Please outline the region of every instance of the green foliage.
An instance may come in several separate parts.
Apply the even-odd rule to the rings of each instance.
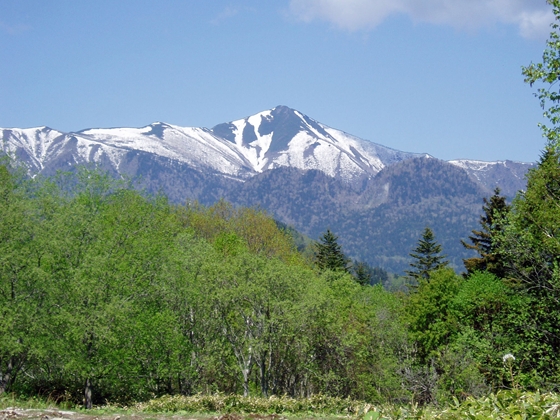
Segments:
[[[348,272],[349,259],[346,257],[337,241],[338,237],[329,230],[327,230],[315,245],[315,262],[319,270],[331,270],[333,271],[340,270]]]
[[[546,44],[541,63],[532,63],[527,67],[523,67],[523,74],[525,77],[525,82],[531,85],[537,83],[544,86],[538,88],[536,96],[539,98],[541,106],[544,110],[544,117],[549,120],[552,126],[548,126],[540,124],[544,136],[547,140],[547,146],[558,149],[560,145],[560,93],[555,86],[560,76],[560,37],[558,20],[560,15],[560,1],[556,0],[546,0],[551,6],[552,4],[555,21],[551,26],[552,30]]]
[[[407,392],[400,386],[399,368],[401,352],[407,342],[406,332],[401,321],[401,304],[397,297],[387,292],[380,286],[365,288],[359,286],[348,274],[327,280],[328,289],[313,326],[312,350],[315,360],[312,366],[321,390],[329,394],[374,401],[407,399]]]
[[[458,330],[459,324],[453,311],[452,304],[463,280],[450,269],[444,268],[431,272],[428,279],[420,279],[416,293],[411,294],[407,306],[407,311],[409,315],[409,330],[418,345],[420,359],[426,361],[436,353],[438,349],[450,342]]]
[[[554,393],[508,391],[501,391],[482,397],[468,397],[462,402],[456,399],[445,405],[439,406],[421,406],[417,404],[395,405],[386,404],[373,406],[366,402],[335,398],[319,395],[307,398],[295,399],[284,396],[271,398],[247,397],[220,394],[210,395],[176,396],[165,396],[152,399],[145,403],[136,404],[133,408],[124,409],[113,406],[96,407],[95,414],[99,417],[112,413],[131,415],[143,417],[173,413],[175,418],[192,417],[194,413],[206,413],[207,416],[222,413],[224,417],[241,415],[251,419],[259,415],[275,417],[279,415],[297,418],[352,418],[368,420],[396,420],[415,419],[419,420],[438,419],[444,420],[461,419],[547,419],[559,418],[560,410],[560,396]],[[52,402],[38,399],[25,400],[2,396],[0,400],[0,408],[14,407],[35,409],[39,411],[47,409],[57,411],[58,408],[72,408],[62,404],[56,405]]]
[[[559,366],[560,336],[560,273],[558,269],[560,262],[560,213],[559,209],[560,197],[560,152],[552,147],[547,147],[537,167],[530,171],[528,175],[527,190],[515,197],[505,228],[498,237],[499,253],[504,262],[505,274],[509,287],[517,293],[525,297],[525,301],[512,314],[510,320],[516,332],[517,350],[523,360],[522,372],[530,388],[549,387],[548,381],[556,381]]]
[[[512,286],[487,273],[473,273],[465,279],[445,268],[425,270],[429,278],[419,277],[417,291],[409,295],[387,291],[380,285],[362,288],[356,277],[368,283],[376,272],[389,284],[386,274],[364,266],[363,273],[349,273],[346,258],[331,231],[323,243],[343,266],[317,271],[297,252],[289,235],[264,213],[253,209],[236,209],[224,201],[210,208],[197,205],[172,206],[162,197],[145,197],[99,172],[82,170],[73,178],[60,177],[56,182],[26,181],[0,166],[1,187],[0,202],[0,312],[0,377],[3,395],[12,391],[24,396],[43,395],[88,407],[106,400],[124,404],[171,395],[247,395],[247,400],[231,397],[237,407],[260,406],[250,398],[286,395],[295,400],[304,397],[375,403],[444,402],[483,394],[490,389],[551,387],[556,377],[555,343],[545,336],[560,323],[546,311],[549,306],[527,293],[515,294]],[[500,358],[505,352],[515,354],[518,363],[506,370]],[[425,250],[428,256],[441,251],[433,237],[427,237]]]
[[[429,280],[431,272],[444,267],[448,265],[444,255],[440,255],[442,249],[441,245],[437,243],[433,232],[429,227],[425,227],[421,237],[418,242],[417,246],[410,255],[415,261],[409,264],[414,269],[405,271],[409,276],[417,281],[424,280]]]
[[[498,244],[496,237],[502,232],[510,206],[506,204],[506,198],[500,195],[500,189],[496,188],[493,195],[490,199],[484,198],[483,213],[480,217],[480,222],[481,230],[473,230],[469,238],[471,244],[461,241],[465,248],[475,250],[479,256],[463,260],[468,273],[472,273],[476,271],[488,271],[502,278],[505,273],[502,259],[497,253]]]
[[[370,285],[373,280],[373,270],[367,263],[355,261],[352,265],[352,271],[357,283],[363,286]]]
[[[1,316],[0,373],[4,392],[15,391],[24,395],[47,394],[90,407],[104,400],[125,403],[167,394],[228,393],[299,396],[320,394],[377,400],[407,398],[398,374],[399,348],[407,341],[397,298],[379,287],[361,288],[345,270],[326,270],[318,275],[295,250],[290,238],[264,213],[250,209],[235,209],[223,201],[210,209],[198,205],[172,206],[163,197],[144,197],[97,171],[81,170],[75,175],[63,175],[54,183],[37,182],[24,183],[7,171],[3,172],[0,227],[3,264],[0,269]]]
[[[549,0],[556,18],[541,62],[524,68],[525,81],[531,85],[538,83],[537,95],[550,125],[541,124],[543,134],[547,141],[544,152],[537,166],[528,173],[526,191],[517,195],[512,204],[505,228],[498,236],[498,251],[503,260],[508,286],[523,298],[508,315],[506,325],[515,332],[512,336],[512,351],[520,361],[518,369],[519,381],[522,385],[531,388],[544,387],[555,388],[558,378],[560,342],[559,316],[560,312],[560,213],[559,209],[560,197],[560,94],[555,86],[560,74],[560,39],[558,20],[560,13],[560,1]]]
[[[548,295],[552,293],[557,300],[559,293],[559,285],[558,266],[560,262],[560,213],[559,209],[560,197],[560,152],[549,147],[543,155],[537,167],[529,172],[527,190],[517,196],[512,205],[512,213],[508,220],[509,224],[500,238],[500,251],[504,256],[507,276],[522,282],[534,293]]]
[[[382,284],[386,284],[389,279],[389,275],[386,271],[379,267],[372,267],[368,264],[362,261],[354,260],[351,267],[351,273],[359,284],[364,286],[369,285]]]
[[[304,264],[304,260],[298,252],[291,233],[277,224],[265,211],[258,209],[241,207],[236,209],[228,202],[221,200],[209,207],[204,207],[197,203],[188,204],[185,209],[181,209],[184,224],[194,229],[199,236],[212,242],[219,241],[218,248],[224,245],[223,241],[233,240],[244,244],[250,252],[259,254],[269,257],[277,257],[290,264]]]
[[[285,396],[265,398],[255,397],[245,397],[237,395],[225,395],[221,394],[211,395],[199,395],[190,396],[164,396],[136,406],[139,411],[152,412],[163,412],[174,413],[178,412],[223,413],[247,413],[270,414],[303,414],[324,415],[355,415],[364,411],[366,406],[364,402],[321,395],[317,394],[307,398],[292,398]]]

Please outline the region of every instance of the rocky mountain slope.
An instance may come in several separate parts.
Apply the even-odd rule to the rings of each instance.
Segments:
[[[163,192],[176,202],[196,199],[208,205],[223,197],[237,204],[263,207],[280,220],[315,238],[329,227],[336,232],[349,255],[397,272],[406,268],[409,253],[425,225],[430,225],[457,268],[466,255],[459,242],[476,226],[484,195],[488,197],[498,185],[509,198],[525,185],[524,174],[531,165],[517,162],[487,162],[460,160],[445,162],[425,154],[403,152],[361,139],[316,121],[298,111],[282,106],[212,128],[181,127],[159,122],[140,128],[89,129],[71,133],[65,133],[46,127],[19,129],[0,129],[3,150],[28,167],[30,175],[50,175],[61,169],[70,170],[77,164],[95,164],[117,176],[127,176],[137,180],[136,185],[151,192]]]
[[[348,182],[373,176],[387,165],[421,155],[399,151],[355,137],[317,122],[295,110],[282,106],[240,120],[218,125],[212,129],[191,127],[183,127],[157,122],[142,128],[89,129],[73,133],[63,133],[47,127],[24,129],[0,129],[4,149],[26,163],[32,173],[51,173],[53,169],[78,163],[94,162],[119,172],[123,163],[131,160],[131,154],[146,154],[159,159],[164,159],[186,165],[197,170],[243,180],[267,170],[282,166],[293,167],[306,170],[315,169]]]

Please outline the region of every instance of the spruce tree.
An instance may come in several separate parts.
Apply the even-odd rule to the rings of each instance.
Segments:
[[[355,260],[352,265],[352,273],[357,283],[363,286],[371,285],[373,275],[373,271],[371,267],[367,263]]]
[[[329,230],[327,230],[315,245],[315,258],[316,264],[321,271],[326,270],[342,270],[348,272],[348,266],[349,260],[342,251],[342,247],[337,243],[338,237]]]
[[[440,255],[442,248],[440,244],[438,244],[432,231],[428,226],[424,230],[416,248],[409,254],[415,261],[409,264],[414,270],[405,270],[406,274],[418,281],[423,279],[428,280],[431,272],[448,265],[448,262],[445,255]]]
[[[465,248],[475,250],[479,256],[462,260],[468,273],[472,273],[476,271],[488,271],[501,278],[505,276],[504,267],[502,259],[498,256],[496,238],[503,229],[505,222],[505,217],[509,211],[510,206],[506,202],[506,198],[500,195],[500,189],[496,188],[493,195],[488,199],[484,197],[483,213],[480,217],[481,230],[472,230],[472,235],[469,236],[470,244],[462,240],[461,243]]]

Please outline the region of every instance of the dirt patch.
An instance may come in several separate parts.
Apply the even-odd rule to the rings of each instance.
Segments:
[[[9,407],[11,408],[0,410],[0,420],[285,420],[288,418],[274,414],[270,415],[250,414],[243,414],[203,415],[165,415],[138,413],[134,414],[105,414],[101,415],[89,414],[82,412],[67,411],[52,409],[22,409]]]

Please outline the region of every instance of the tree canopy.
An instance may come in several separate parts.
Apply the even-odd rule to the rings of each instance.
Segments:
[[[348,272],[348,268],[349,260],[343,252],[341,245],[338,244],[338,237],[328,229],[319,239],[319,240],[315,245],[315,259],[317,266],[320,270],[331,270],[335,271],[340,270]]]
[[[497,254],[497,250],[498,246],[496,238],[503,229],[510,206],[506,202],[506,198],[500,195],[500,189],[496,187],[493,194],[489,199],[484,197],[483,213],[480,217],[480,230],[473,230],[469,238],[471,244],[461,240],[464,247],[476,251],[479,256],[466,259],[463,260],[468,273],[472,273],[476,271],[488,271],[500,277],[504,275],[503,261]]]
[[[409,276],[417,281],[422,280],[428,280],[431,272],[447,266],[448,262],[445,255],[441,255],[442,249],[441,245],[436,241],[434,233],[429,227],[425,227],[416,247],[410,255],[415,260],[409,265],[414,269],[405,271]]]

